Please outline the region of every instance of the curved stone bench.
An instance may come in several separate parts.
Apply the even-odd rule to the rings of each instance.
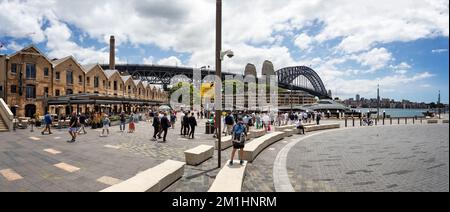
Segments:
[[[305,130],[305,134],[307,132],[318,131],[323,130],[336,129],[340,128],[340,124],[321,124],[323,125],[318,125],[304,126]]]
[[[258,138],[265,135],[267,133],[266,131],[262,129],[263,130],[254,130],[249,132],[247,138],[247,139],[251,139]]]
[[[196,166],[213,157],[214,153],[214,147],[212,146],[205,145],[201,145],[197,147],[186,151],[184,152],[185,156],[186,162],[188,165]]]
[[[267,147],[276,142],[283,139],[285,136],[285,132],[272,132],[274,133],[267,134],[261,137],[257,138],[250,142],[246,144],[244,149],[243,156],[243,160],[247,161],[252,162],[257,156],[261,152]]]
[[[283,132],[285,133],[285,137],[289,137],[292,136],[297,133],[297,129],[285,129]]]
[[[246,162],[241,166],[238,161],[234,161],[234,165],[232,166],[228,165],[230,161],[231,160],[228,160],[225,166],[220,171],[217,175],[212,185],[208,191],[209,192],[241,192],[246,170],[247,164]]]
[[[221,150],[224,150],[232,146],[232,136],[223,136],[221,140]],[[254,139],[254,138],[258,138],[265,135],[266,133],[266,131],[264,130],[253,130],[255,131],[250,131],[247,136],[247,140]],[[215,148],[217,151],[218,147],[218,142],[216,138],[215,144]]]
[[[160,192],[175,182],[183,176],[185,164],[186,163],[172,160],[168,160],[163,163],[155,167],[149,169],[143,172],[139,173],[135,176],[127,180],[120,183],[107,188],[100,192]]]
[[[283,130],[291,129],[295,129],[295,125],[287,125],[283,126],[276,126],[274,127],[274,131],[281,132],[285,131]]]
[[[224,150],[232,146],[232,136],[225,136],[221,138],[221,150]],[[219,149],[218,146],[218,141],[216,138],[215,143],[215,148],[216,150]]]
[[[428,120],[427,123],[430,124],[438,124],[438,120]]]

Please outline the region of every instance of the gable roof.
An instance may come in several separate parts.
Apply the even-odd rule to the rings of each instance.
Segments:
[[[113,75],[117,73],[117,75],[118,73],[120,77],[120,73],[116,70],[104,70],[104,72],[108,79],[110,79]]]
[[[87,65],[82,65],[83,69],[85,72],[86,73],[88,73],[92,70],[97,66],[100,66],[97,64],[91,64]]]
[[[88,65],[83,65],[83,68],[86,74],[87,74],[92,71],[97,67],[99,68],[101,73],[106,77],[104,78],[108,78],[108,77],[105,73],[102,68],[99,64],[92,64]]]
[[[67,56],[67,57],[60,59],[52,61],[50,62],[52,63],[54,67],[56,67],[68,60],[72,60],[82,71],[86,73],[86,72],[83,67],[84,66],[81,66],[73,56]]]
[[[146,81],[142,81],[142,83],[145,89],[147,89],[148,88],[150,84]]]
[[[140,85],[138,84],[142,84],[142,81],[140,80],[133,80],[134,83],[136,87]]]
[[[130,77],[132,76],[127,75],[129,76],[121,76],[121,77],[124,82],[125,83],[132,78]]]
[[[26,52],[26,50],[32,49],[36,51],[37,53],[35,54],[38,54],[42,56],[50,63],[51,63],[51,60],[43,53],[33,44],[32,44],[28,46],[27,46],[20,50],[8,56],[8,58],[14,57],[15,56],[19,54],[33,54],[29,52]]]

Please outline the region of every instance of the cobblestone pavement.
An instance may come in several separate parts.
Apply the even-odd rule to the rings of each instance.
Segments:
[[[246,172],[246,176],[244,180],[243,189],[241,189],[245,192],[275,192],[273,180],[273,171],[274,161],[278,153],[283,147],[289,143],[302,137],[303,136],[298,135],[294,135],[294,136],[286,138],[278,142],[273,144],[265,149],[252,163],[248,163]]]
[[[189,140],[179,135],[179,126],[174,130],[169,131],[167,143],[157,143],[150,140],[153,130],[150,123],[141,122],[136,126],[137,130],[135,134],[121,133],[117,127],[110,127],[110,137],[100,137],[101,130],[88,129],[88,134],[79,136],[76,143],[70,144],[66,142],[70,138],[66,130],[53,130],[54,135],[40,135],[40,128],[31,133],[29,129],[8,133],[2,133],[0,140],[0,191],[79,191],[88,192],[101,190],[109,186],[108,182],[99,182],[100,178],[105,177],[117,180],[125,180],[140,172],[157,165],[169,159],[184,161],[184,151],[202,144],[215,145],[211,135],[204,135],[204,127],[197,128],[196,139]],[[207,175],[195,175],[217,165],[217,160],[211,160],[199,167],[186,167],[185,175],[189,183],[180,184],[180,188],[170,187],[175,191],[206,191],[209,185],[202,182],[206,179],[212,182]],[[70,167],[76,167],[76,171],[70,172],[54,165],[62,163]],[[21,177],[20,179],[10,178],[16,174]],[[204,121],[200,121],[200,126],[204,126]],[[229,157],[225,150],[225,157]]]
[[[449,191],[449,125],[437,125],[415,126],[403,126],[363,128],[330,132],[309,138],[297,144],[289,153],[287,167],[291,182],[296,191],[314,192],[331,191],[409,191],[415,192],[424,191]]]
[[[204,127],[197,127],[196,139],[189,140],[179,135],[179,123],[175,130],[169,130],[168,143],[154,143],[150,139],[154,133],[150,123],[140,122],[137,126],[137,130],[135,134],[121,133],[117,127],[110,128],[111,133],[110,137],[100,137],[101,130],[88,129],[88,134],[79,136],[76,143],[70,144],[66,142],[69,138],[67,130],[53,130],[53,135],[40,135],[40,128],[31,133],[29,129],[8,133],[0,133],[0,191],[76,191],[89,192],[102,190],[112,184],[129,178],[140,172],[155,166],[169,159],[184,161],[184,151],[202,144],[214,146],[214,140],[211,135],[204,135]],[[256,192],[265,192],[274,191],[272,175],[274,159],[280,149],[287,144],[301,137],[295,136],[283,140],[272,145],[262,152],[253,163],[249,164],[244,183],[243,191]],[[217,150],[213,158],[196,167],[186,165],[184,177],[165,190],[173,192],[203,192],[208,190],[218,172],[217,165]],[[230,157],[231,148],[222,152],[222,164]],[[297,169],[290,170],[291,176],[295,175]],[[200,120],[198,126],[204,126],[204,121]],[[337,122],[331,120],[323,122]]]

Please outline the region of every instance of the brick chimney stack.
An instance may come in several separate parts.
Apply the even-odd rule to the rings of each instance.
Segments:
[[[112,36],[110,38],[110,56],[109,67],[111,70],[115,70],[115,38],[116,37]]]

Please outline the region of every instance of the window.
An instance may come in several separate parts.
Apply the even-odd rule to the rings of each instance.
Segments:
[[[3,91],[3,86],[0,85],[0,92]]]
[[[49,92],[49,88],[47,87],[45,87],[44,90],[44,95],[47,95],[48,97]]]
[[[11,85],[11,93],[17,93],[17,86],[15,85]]]
[[[107,81],[103,80],[103,87],[106,87],[106,82]]]
[[[60,72],[56,72],[55,75],[56,80],[60,80]]]
[[[111,81],[109,81],[108,84],[108,88],[111,88]]]
[[[49,68],[44,68],[44,77],[49,77]]]
[[[113,84],[114,91],[117,91],[118,90],[117,81],[114,81]]]
[[[20,68],[20,65],[18,64],[13,64],[15,63],[11,64],[11,73],[16,74],[17,74],[18,68]]]
[[[121,83],[120,86],[120,90],[123,90],[123,87]]]
[[[71,71],[67,71],[66,74],[66,83],[70,85],[73,84],[73,72]]]
[[[55,90],[55,96],[60,96],[60,90],[56,89],[58,90]]]
[[[26,79],[36,79],[36,65],[34,64],[26,64]]]
[[[36,97],[36,86],[34,85],[27,85],[26,88],[26,98],[29,99],[35,99]]]
[[[86,80],[87,85],[90,85],[90,77],[87,77]]]
[[[81,74],[80,76],[79,74],[78,79],[79,84],[82,84],[83,82],[83,78]]]
[[[131,91],[131,86],[128,86],[128,92],[130,95]]]
[[[94,78],[94,88],[99,88],[99,77],[97,76],[95,77]]]
[[[66,91],[66,95],[72,95],[73,94],[73,90],[71,89],[67,89]]]

